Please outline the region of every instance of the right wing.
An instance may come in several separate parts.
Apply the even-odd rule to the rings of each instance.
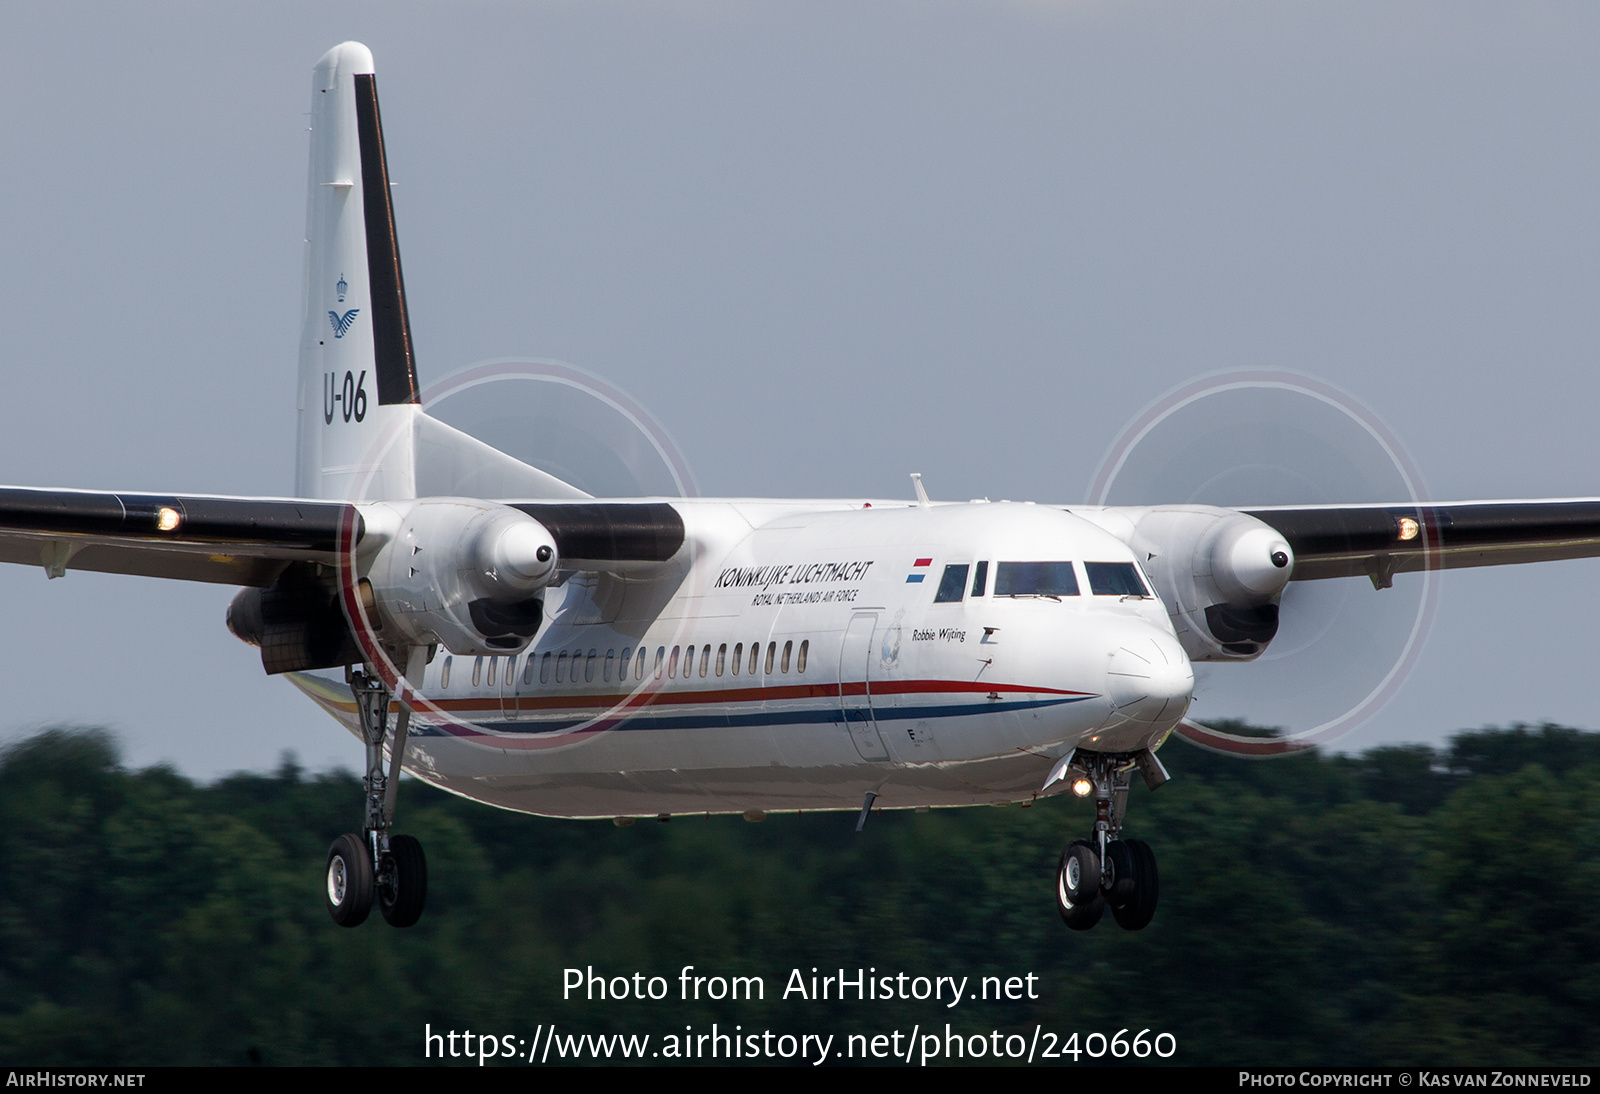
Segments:
[[[1600,556],[1600,498],[1516,501],[1481,501],[1435,504],[1278,507],[1239,510],[1279,531],[1296,554],[1292,581],[1368,575],[1381,588],[1394,573],[1523,563]]]

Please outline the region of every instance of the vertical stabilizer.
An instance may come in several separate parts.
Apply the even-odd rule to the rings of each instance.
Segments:
[[[306,497],[348,500],[414,497],[413,434],[418,408],[418,385],[370,50],[348,41],[329,51],[314,68],[308,205],[298,393],[299,423],[297,493]]]

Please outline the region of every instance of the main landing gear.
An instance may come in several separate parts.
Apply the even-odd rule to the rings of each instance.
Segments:
[[[426,862],[420,843],[414,837],[390,834],[401,765],[411,712],[401,705],[390,744],[390,764],[385,773],[383,758],[392,693],[377,675],[369,671],[347,671],[347,677],[356,700],[366,752],[364,784],[366,800],[365,823],[361,834],[342,834],[330,847],[327,860],[326,901],[331,918],[342,927],[356,927],[367,919],[375,898],[382,916],[394,927],[410,927],[418,921],[425,907],[427,884]]]
[[[1139,769],[1152,789],[1167,779],[1154,755],[1145,752],[1136,757],[1078,752],[1073,759],[1073,767],[1085,773],[1079,777],[1095,795],[1096,818],[1091,839],[1074,841],[1061,855],[1056,880],[1057,911],[1070,929],[1089,930],[1101,920],[1108,905],[1118,925],[1128,930],[1141,930],[1153,919],[1160,890],[1155,856],[1145,842],[1119,838],[1133,771]]]

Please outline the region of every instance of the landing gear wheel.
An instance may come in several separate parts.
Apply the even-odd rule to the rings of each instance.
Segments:
[[[1083,903],[1100,890],[1101,876],[1101,864],[1095,848],[1086,841],[1079,840],[1068,846],[1061,856],[1058,879],[1058,885],[1064,898],[1074,905]]]
[[[1056,892],[1058,913],[1070,929],[1087,930],[1093,927],[1103,915],[1105,902],[1100,890],[1100,862],[1092,846],[1085,841],[1076,841],[1063,852],[1058,866]]]
[[[334,922],[343,927],[356,927],[366,920],[371,908],[374,888],[373,870],[370,852],[361,837],[346,833],[335,840],[328,853],[326,880],[326,900],[328,911]]]
[[[424,910],[427,887],[427,871],[425,858],[419,841],[409,835],[390,836],[383,875],[377,885],[377,893],[380,912],[390,925],[399,928],[410,927],[416,923]]]
[[[1058,911],[1066,925],[1071,929],[1077,931],[1087,931],[1094,927],[1101,919],[1105,910],[1105,901],[1102,894],[1097,893],[1086,902],[1075,905],[1068,905],[1062,901],[1058,892]]]
[[[1104,887],[1107,901],[1113,909],[1124,908],[1134,899],[1136,892],[1134,857],[1127,841],[1119,840],[1110,841],[1106,847],[1104,870]]]
[[[1120,871],[1116,876],[1111,887],[1112,913],[1120,927],[1129,930],[1141,930],[1151,921],[1156,909],[1159,892],[1159,882],[1155,857],[1148,844],[1138,840],[1114,841],[1108,848],[1108,856]],[[1127,858],[1127,867],[1123,867],[1122,856]],[[1120,845],[1120,852],[1112,850]],[[1124,881],[1132,882],[1124,887]]]

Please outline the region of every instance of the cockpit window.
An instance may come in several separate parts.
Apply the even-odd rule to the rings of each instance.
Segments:
[[[960,602],[963,598],[969,568],[968,564],[946,565],[934,601],[935,603]]]
[[[1150,595],[1134,564],[1130,562],[1086,562],[1085,567],[1093,595],[1109,595],[1146,597]]]
[[[993,595],[999,597],[1040,596],[1055,597],[1079,595],[1079,588],[1072,562],[998,562]]]

